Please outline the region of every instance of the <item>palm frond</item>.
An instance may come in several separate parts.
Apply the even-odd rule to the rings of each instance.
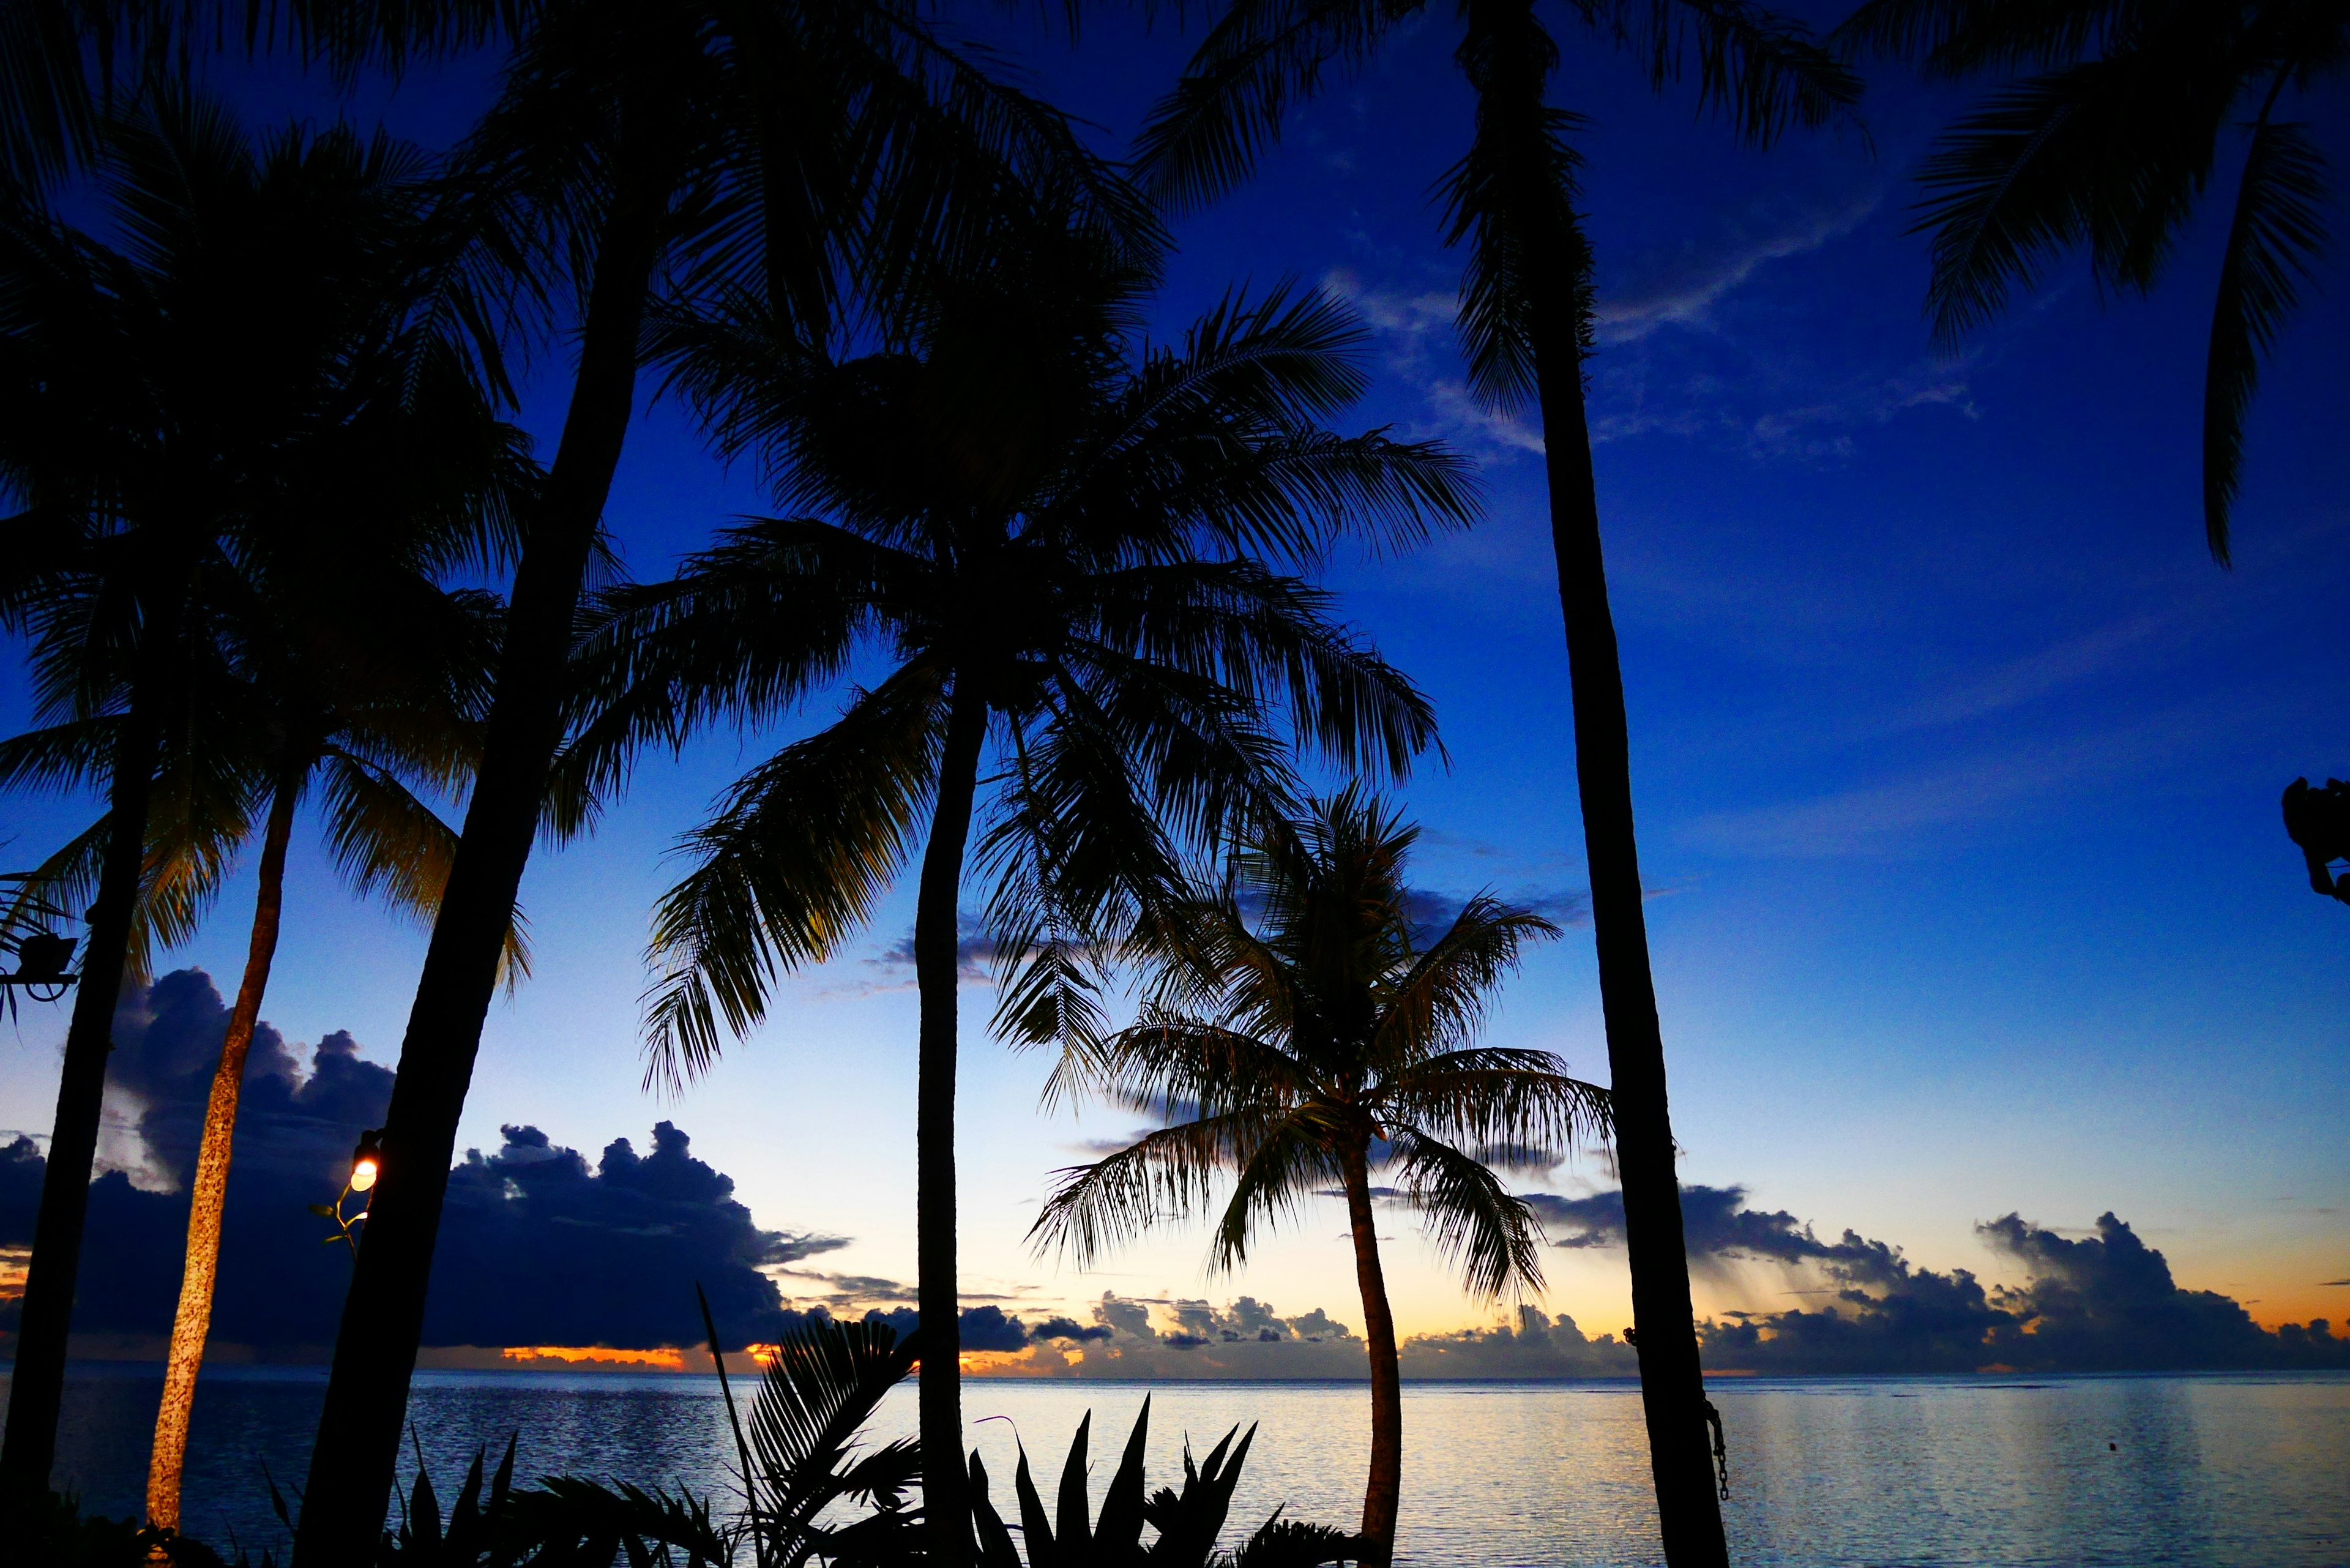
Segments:
[[[2242,37],[2190,7],[2179,23],[2116,53],[2060,68],[1998,90],[1952,127],[1919,170],[1922,197],[1912,229],[1934,234],[1929,299],[1938,340],[1948,345],[2001,311],[2012,289],[2031,286],[2054,254],[2085,243],[2100,283],[2143,291],[2158,279],[2212,168],[2217,137],[2239,95]]]
[[[678,1084],[706,1068],[720,1050],[719,1023],[738,1037],[764,1016],[768,988],[785,970],[824,959],[862,922],[903,861],[934,783],[946,682],[937,667],[919,663],[904,668],[871,691],[862,692],[836,724],[782,751],[730,788],[712,818],[686,836],[680,847],[693,866],[656,904],[649,957],[656,971],[646,1017],[648,1081]]]
[[[1189,1215],[1209,1199],[1218,1174],[1253,1152],[1253,1138],[1263,1130],[1252,1115],[1238,1114],[1195,1119],[1149,1133],[1130,1146],[1093,1163],[1055,1171],[1056,1183],[1028,1233],[1029,1243],[1039,1251],[1055,1251],[1085,1270],[1157,1223]]]
[[[799,1563],[822,1543],[819,1517],[846,1496],[894,1491],[912,1479],[915,1447],[910,1440],[892,1443],[851,1462],[860,1431],[887,1394],[909,1375],[920,1353],[917,1337],[901,1338],[881,1321],[839,1322],[818,1317],[785,1334],[764,1361],[762,1380],[747,1420],[748,1439],[754,1457],[750,1523],[764,1547],[779,1563]]]
[[[1473,394],[1489,409],[1524,408],[1535,395],[1540,354],[1546,344],[1586,353],[1591,341],[1592,260],[1576,210],[1582,159],[1569,140],[1584,124],[1581,118],[1546,104],[1546,81],[1557,60],[1557,46],[1531,7],[1473,7],[1457,56],[1478,98],[1471,142],[1461,160],[1440,178],[1447,246],[1470,242],[1456,320]]]
[[[1490,1163],[1555,1165],[1586,1143],[1604,1142],[1612,1136],[1612,1099],[1607,1089],[1572,1077],[1564,1060],[1548,1052],[1471,1046],[1429,1058],[1395,1074],[1383,1083],[1378,1101],[1380,1111],[1468,1147],[1472,1157]]]
[[[1559,928],[1539,915],[1509,907],[1490,894],[1481,893],[1469,899],[1449,928],[1382,990],[1383,1008],[1373,1048],[1378,1060],[1401,1064],[1466,1040],[1475,1033],[1499,981],[1515,968],[1527,941],[1556,938]]]
[[[1261,151],[1277,141],[1289,106],[1316,94],[1332,65],[1359,67],[1390,29],[1419,7],[1366,0],[1239,0],[1225,9],[1195,52],[1177,87],[1149,115],[1136,142],[1136,168],[1151,193],[1176,212],[1204,205],[1246,179]]]
[[[2241,483],[2244,422],[2262,365],[2327,237],[2321,212],[2326,197],[2326,161],[2302,125],[2273,121],[2263,115],[2254,128],[2224,254],[2208,354],[2203,441],[2203,495],[2209,548],[2221,566],[2230,560],[2230,514]]]
[[[337,747],[324,758],[320,768],[327,847],[340,874],[359,897],[380,897],[419,923],[429,925],[437,915],[456,856],[458,832],[394,775]],[[530,973],[528,925],[519,908],[513,911],[500,964],[500,981],[512,992]]]
[[[1540,1262],[1541,1229],[1529,1204],[1510,1193],[1484,1163],[1415,1127],[1389,1126],[1388,1134],[1406,1198],[1422,1214],[1440,1259],[1460,1270],[1464,1286],[1471,1294],[1492,1301],[1518,1287],[1540,1292],[1544,1282]]]
[[[1790,126],[1817,127],[1850,111],[1861,96],[1862,79],[1798,21],[1746,0],[1575,0],[1592,26],[1612,36],[1643,60],[1653,88],[1662,88],[1694,69],[1700,108],[1720,107],[1744,140],[1766,146]]]

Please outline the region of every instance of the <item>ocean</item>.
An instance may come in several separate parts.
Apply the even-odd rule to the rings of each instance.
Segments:
[[[1717,1379],[1713,1390],[1728,1432],[1732,1561],[1768,1568],[2085,1568],[2089,1565],[2311,1568],[2350,1564],[2350,1375],[2316,1374],[1781,1380]],[[1405,1385],[1406,1449],[1399,1563],[1506,1568],[1656,1563],[1638,1400],[1627,1383]],[[1357,1513],[1367,1445],[1367,1391],[1362,1384],[1020,1382],[975,1378],[965,1385],[966,1414],[1006,1512],[1014,1438],[1053,1475],[1080,1416],[1093,1411],[1096,1499],[1145,1395],[1151,1397],[1151,1484],[1178,1476],[1185,1439],[1202,1451],[1234,1424],[1260,1425],[1232,1511],[1235,1529],[1247,1530],[1280,1506],[1288,1516],[1349,1526]],[[573,1473],[724,1492],[733,1452],[715,1378],[656,1374],[421,1373],[411,1407],[419,1446],[446,1500],[473,1449],[520,1434],[519,1475]],[[206,1372],[196,1406],[185,1511],[190,1532],[222,1545],[283,1546],[263,1473],[299,1484],[323,1387],[322,1368],[223,1367]],[[89,1364],[69,1384],[57,1478],[99,1512],[136,1511],[160,1376],[154,1366]],[[873,1428],[879,1438],[911,1431],[911,1386],[894,1392]]]

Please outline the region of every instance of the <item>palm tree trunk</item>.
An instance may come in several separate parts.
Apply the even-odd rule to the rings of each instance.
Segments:
[[[920,1341],[919,1408],[929,1561],[954,1568],[970,1557],[967,1490],[960,1397],[957,1176],[954,1147],[957,1061],[959,897],[988,708],[974,681],[959,675],[951,701],[933,817],[919,884],[914,953],[920,1007],[917,1139],[918,1298]]]
[[[1401,1458],[1401,1422],[1399,1349],[1378,1251],[1365,1147],[1354,1147],[1342,1155],[1342,1176],[1366,1324],[1365,1334],[1371,1386],[1372,1444],[1361,1532],[1368,1545],[1360,1562],[1367,1568],[1384,1568],[1392,1556],[1399,1501]]]
[[[1534,268],[1535,341],[1552,525],[1569,661],[1577,774],[1614,1108],[1616,1153],[1624,1205],[1642,1394],[1663,1544],[1670,1568],[1723,1568],[1728,1558],[1711,1464],[1668,1102],[1666,1070],[1648,953],[1629,776],[1628,733],[1618,650],[1607,590],[1575,314],[1568,296],[1571,268]]]
[[[382,1140],[384,1158],[344,1310],[294,1551],[296,1568],[338,1568],[371,1560],[389,1501],[456,1134],[563,724],[566,670],[584,573],[634,407],[639,334],[657,249],[667,186],[641,176],[618,192],[600,230],[573,398],[517,568],[483,758],[413,1002]]]
[[[281,779],[272,799],[258,869],[258,889],[246,962],[212,1084],[193,1181],[182,1280],[167,1359],[165,1381],[154,1433],[147,1488],[148,1523],[174,1530],[181,1528],[181,1490],[192,1408],[212,1315],[226,1188],[244,1066],[278,940],[286,853],[303,774],[296,773]]]
[[[0,1530],[8,1510],[38,1506],[47,1494],[53,1461],[91,1172],[98,1141],[113,1015],[119,1001],[143,871],[150,804],[161,742],[161,681],[177,639],[180,607],[176,593],[167,609],[149,621],[130,706],[113,760],[109,799],[109,832],[68,1032],[12,1375],[5,1443],[0,1443]]]

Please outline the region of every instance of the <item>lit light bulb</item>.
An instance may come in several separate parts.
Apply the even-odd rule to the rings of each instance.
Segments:
[[[372,1189],[378,1175],[378,1163],[373,1158],[364,1158],[355,1162],[348,1183],[353,1192],[365,1192]]]

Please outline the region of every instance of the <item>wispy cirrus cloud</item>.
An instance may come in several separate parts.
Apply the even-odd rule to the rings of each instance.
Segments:
[[[1881,187],[1865,192],[1849,203],[1802,215],[1757,235],[1745,236],[1725,248],[1689,248],[1669,264],[1650,266],[1648,275],[1629,287],[1603,294],[1594,307],[1595,336],[1599,344],[1612,346],[1637,342],[1669,326],[1702,330],[1711,327],[1715,307],[1771,264],[1809,254],[1854,231],[1881,206],[1885,192]]]
[[[1768,223],[1751,223],[1718,244],[1687,246],[1671,256],[1636,266],[1630,282],[1604,288],[1593,312],[1598,353],[1592,361],[1591,436],[1603,445],[1656,434],[1715,440],[1760,461],[1841,462],[1855,452],[1859,433],[1921,408],[1946,407],[1974,416],[1970,355],[1822,373],[1791,345],[1770,340],[1781,327],[1732,319],[1724,307],[1777,264],[1816,253],[1865,224],[1882,206],[1885,190],[1874,187],[1852,200]],[[1456,340],[1456,289],[1396,286],[1341,266],[1325,275],[1323,286],[1358,310],[1385,349],[1388,370],[1417,392],[1423,414],[1412,433],[1446,438],[1491,461],[1506,462],[1544,452],[1538,416],[1486,407],[1469,388]]]

